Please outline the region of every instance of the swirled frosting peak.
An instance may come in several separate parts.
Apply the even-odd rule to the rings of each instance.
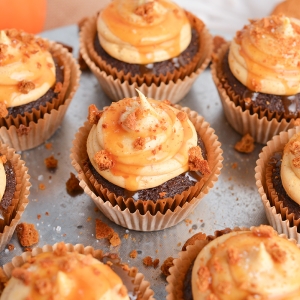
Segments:
[[[180,7],[168,0],[141,0],[137,1],[131,0],[114,0],[105,9],[100,12],[97,22],[97,28],[99,40],[101,45],[108,54],[115,58],[128,63],[147,64],[166,60],[175,57],[185,50],[191,41],[191,26],[185,13]]]
[[[192,273],[192,284],[193,298],[198,300],[211,299],[227,300],[232,299],[238,300],[251,299],[263,299],[294,300],[299,299],[300,291],[300,249],[292,242],[284,238],[278,236],[272,227],[264,225],[252,228],[252,231],[234,231],[228,234],[223,235],[208,243],[201,251],[198,255],[195,261]]]
[[[281,178],[283,186],[285,190],[290,197],[292,199],[300,205],[300,196],[299,192],[300,180],[300,133],[297,133],[292,137],[286,145],[284,149],[282,160],[281,169]]]
[[[232,72],[239,81],[253,91],[277,95],[292,95],[300,92],[300,20],[290,18],[283,16],[277,16],[273,15],[259,20],[254,20],[240,31],[239,30],[231,44],[229,54],[229,65]]]
[[[117,102],[113,103],[100,114],[89,119],[97,122],[90,131],[87,142],[87,152],[91,162],[99,174],[112,183],[131,191],[155,187],[175,177],[189,169],[189,155],[193,157],[193,153],[199,158],[201,154],[201,149],[197,145],[197,132],[185,112],[176,109],[165,102],[146,98],[143,94],[139,93],[139,98],[126,98]],[[92,106],[89,111],[94,111]],[[198,147],[200,152],[197,156]]]
[[[53,86],[55,82],[55,65],[51,55],[48,50],[49,46],[48,43],[41,39],[26,33],[13,30],[0,30],[0,104],[10,107],[19,106],[36,100],[45,94],[49,88]]]

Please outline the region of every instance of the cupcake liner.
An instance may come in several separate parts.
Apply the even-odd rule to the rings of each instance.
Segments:
[[[268,164],[271,157],[277,152],[283,151],[284,146],[295,133],[300,132],[300,127],[296,127],[285,132],[282,132],[278,135],[274,136],[272,140],[267,143],[267,145],[262,150],[256,163],[255,172],[256,185],[262,200],[268,221],[273,228],[280,233],[284,233],[290,238],[296,239],[299,244],[300,242],[300,233],[297,232],[297,227],[300,223],[300,219],[296,220],[293,213],[291,214],[288,213],[287,208],[283,207],[282,202],[278,201],[278,198],[275,192],[276,191],[272,191],[272,187],[270,181],[268,181],[266,176],[267,172]]]
[[[229,123],[236,131],[242,135],[249,133],[257,143],[265,144],[275,135],[282,131],[286,131],[295,126],[296,119],[287,120],[285,119],[281,119],[277,116],[273,114],[269,114],[265,111],[259,111],[259,109],[247,109],[238,101],[237,97],[230,97],[220,81],[222,80],[219,73],[219,67],[223,56],[229,47],[229,43],[222,45],[219,51],[217,57],[213,62],[211,66],[211,71],[213,80],[217,88],[226,118]]]
[[[43,143],[52,136],[60,125],[71,101],[79,85],[79,79],[80,73],[78,64],[71,54],[62,46],[53,42],[51,45],[51,51],[54,57],[57,57],[59,62],[63,63],[64,69],[64,81],[62,89],[58,98],[51,103],[48,103],[46,107],[41,106],[39,110],[34,109],[32,113],[27,113],[23,116],[12,117],[5,119],[5,123],[1,122],[0,133],[0,141],[7,144],[12,147],[17,151],[27,150],[35,147]]]
[[[108,194],[103,189],[98,189],[94,178],[84,165],[88,158],[86,150],[86,141],[92,125],[87,122],[79,130],[75,137],[71,151],[72,164],[78,173],[81,186],[84,190],[92,199],[96,205],[104,215],[117,224],[130,229],[144,231],[150,231],[159,230],[173,226],[186,218],[213,186],[217,180],[221,170],[223,158],[221,148],[213,129],[209,125],[205,120],[194,111],[192,111],[188,108],[182,108],[176,104],[175,108],[184,110],[194,124],[197,131],[203,140],[207,151],[211,174],[206,177],[193,187],[186,193],[172,199],[165,199],[156,203],[149,201],[142,201],[134,203],[132,201],[126,202],[121,199],[117,199]]]
[[[174,103],[180,101],[187,93],[198,76],[203,72],[210,62],[213,45],[212,44],[212,38],[202,21],[191,14],[187,12],[189,19],[200,35],[200,48],[199,52],[188,66],[170,74],[163,76],[148,75],[144,77],[125,75],[123,71],[118,72],[113,68],[107,66],[96,53],[94,49],[93,43],[96,32],[96,24],[97,16],[90,18],[84,25],[80,34],[80,51],[83,58],[98,80],[101,87],[108,97],[115,101],[128,97],[132,97],[136,95],[136,88],[149,97],[155,99],[170,99]]]
[[[6,155],[7,159],[11,162],[15,172],[16,178],[16,189],[14,195],[11,206],[8,209],[7,213],[3,214],[4,216],[5,224],[0,233],[0,251],[2,251],[10,240],[21,217],[25,209],[29,202],[28,199],[29,194],[29,190],[31,185],[29,181],[30,177],[28,173],[28,169],[25,165],[24,161],[20,159],[20,155],[15,153],[15,150],[11,148],[4,144],[0,143],[0,153]]]
[[[235,228],[233,229],[227,229],[218,231],[217,230],[213,236],[209,236],[204,240],[198,240],[192,245],[187,246],[186,250],[182,251],[178,254],[178,258],[173,260],[173,266],[169,270],[170,274],[167,278],[168,285],[166,286],[166,290],[168,294],[166,298],[168,300],[183,300],[183,285],[185,277],[190,267],[193,263],[200,251],[212,240],[224,234],[228,233],[232,231],[249,230],[249,228]],[[283,238],[287,238],[287,236],[283,234],[278,235]],[[288,239],[291,241],[296,244],[295,239]],[[297,245],[299,249],[300,245]]]
[[[11,262],[4,265],[3,267],[4,275],[9,279],[11,275],[14,268],[22,266],[25,263],[32,257],[36,256],[40,253],[49,252],[53,252],[57,248],[58,242],[52,246],[50,245],[46,245],[41,248],[37,247],[32,249],[32,252],[24,252],[19,256],[14,257]],[[150,283],[144,279],[144,275],[136,272],[136,268],[129,268],[128,275],[133,278],[133,283],[136,288],[139,295],[137,299],[146,300],[153,300],[154,292],[150,288]],[[71,245],[73,244],[66,244],[67,250],[69,252],[77,252],[85,255],[89,254],[98,259],[101,259],[103,254],[101,250],[97,250],[90,246],[85,247],[81,244]],[[135,274],[134,278],[132,275]]]

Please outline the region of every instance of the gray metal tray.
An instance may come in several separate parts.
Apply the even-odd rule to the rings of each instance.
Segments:
[[[69,177],[71,172],[75,173],[69,158],[72,141],[76,132],[86,119],[89,104],[94,103],[100,108],[110,104],[110,100],[106,97],[92,73],[84,72],[81,77],[80,86],[59,129],[47,142],[52,143],[52,149],[48,150],[42,145],[34,149],[20,153],[26,163],[31,177],[30,202],[26,209],[21,221],[35,224],[40,234],[40,240],[36,247],[55,243],[63,240],[67,243],[88,245],[108,251],[118,253],[124,262],[137,267],[145,276],[146,280],[150,281],[156,299],[165,299],[166,295],[165,287],[166,281],[159,268],[143,267],[142,259],[147,255],[160,260],[159,267],[168,256],[176,257],[184,242],[195,233],[201,231],[207,234],[212,234],[217,230],[229,227],[258,225],[267,223],[263,207],[255,185],[254,172],[255,164],[262,146],[257,144],[254,152],[250,154],[242,154],[235,151],[233,147],[241,137],[230,126],[225,118],[220,100],[208,68],[197,80],[188,94],[179,104],[183,106],[187,106],[201,114],[216,132],[222,145],[224,159],[220,177],[213,189],[204,198],[189,217],[192,222],[182,222],[171,228],[156,232],[140,232],[129,230],[114,224],[100,213],[95,211],[95,206],[90,198],[85,194],[74,197],[69,196],[66,191],[65,183]],[[42,33],[44,37],[73,46],[73,53],[77,58],[78,48],[78,34],[76,25],[53,30]],[[112,227],[120,235],[122,242],[117,248],[110,247],[106,240],[95,240],[95,218],[100,219]],[[11,253],[7,249],[0,253],[0,265],[8,262],[15,256],[21,254],[22,249],[15,234],[10,242],[16,247]],[[44,158],[54,155],[59,161],[57,170],[53,173],[49,172],[44,165]],[[131,259],[128,254],[135,248],[138,252],[137,258]],[[39,190],[39,183],[45,184],[45,190]],[[36,215],[41,215],[39,220]]]

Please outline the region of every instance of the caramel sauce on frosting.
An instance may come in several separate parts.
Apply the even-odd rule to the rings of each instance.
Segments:
[[[188,150],[193,147],[197,146],[197,134],[193,125],[185,113],[161,101],[149,99],[139,92],[139,97],[135,98],[126,98],[117,102],[112,103],[109,107],[104,110],[97,124],[93,125],[87,140],[87,153],[92,164],[99,174],[112,183],[131,191],[135,191],[157,186],[175,177],[189,169],[189,157]]]
[[[208,243],[200,252],[195,261],[192,273],[192,284],[193,298],[198,300],[211,299],[227,300],[232,299],[238,300],[251,299],[272,299],[281,300],[285,299],[294,300],[299,299],[300,291],[300,251],[296,244],[284,238],[279,237],[272,227],[264,225],[258,227],[254,227],[251,231],[234,231],[228,234],[225,234]]]
[[[51,55],[48,50],[49,46],[48,43],[41,39],[26,33],[13,30],[0,30],[0,102],[4,103],[7,107],[19,106],[36,100],[45,94],[55,83],[55,65]]]
[[[141,0],[137,1],[131,0],[113,0],[105,9],[100,12],[97,22],[97,28],[99,40],[101,45],[106,52],[113,57],[127,63],[148,64],[169,59],[177,56],[187,48],[191,40],[191,26],[185,12],[178,5],[167,0]]]
[[[285,146],[283,154],[280,175],[281,173],[281,178],[284,189],[291,199],[300,205],[300,196],[299,192],[300,182],[300,133],[298,133],[293,136]]]
[[[240,31],[239,30],[231,44],[229,54],[229,65],[232,72],[237,79],[251,91],[271,94],[288,96],[300,93],[300,20],[286,17],[273,15],[259,20],[253,20]]]
[[[113,272],[109,266],[102,263],[96,259],[89,255],[84,255],[74,252],[66,253],[59,255],[48,252],[39,254],[35,257],[33,257],[21,267],[15,268],[12,273],[12,276],[5,288],[1,296],[1,300],[21,300],[30,299],[35,300],[50,299],[65,300],[84,299],[107,300],[111,299],[116,300],[129,300],[126,289],[118,275]]]

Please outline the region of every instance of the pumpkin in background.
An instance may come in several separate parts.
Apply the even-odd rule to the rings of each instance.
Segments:
[[[44,26],[46,15],[46,0],[0,0],[0,29],[15,28],[19,30],[23,30],[29,33],[37,33],[42,31]]]

